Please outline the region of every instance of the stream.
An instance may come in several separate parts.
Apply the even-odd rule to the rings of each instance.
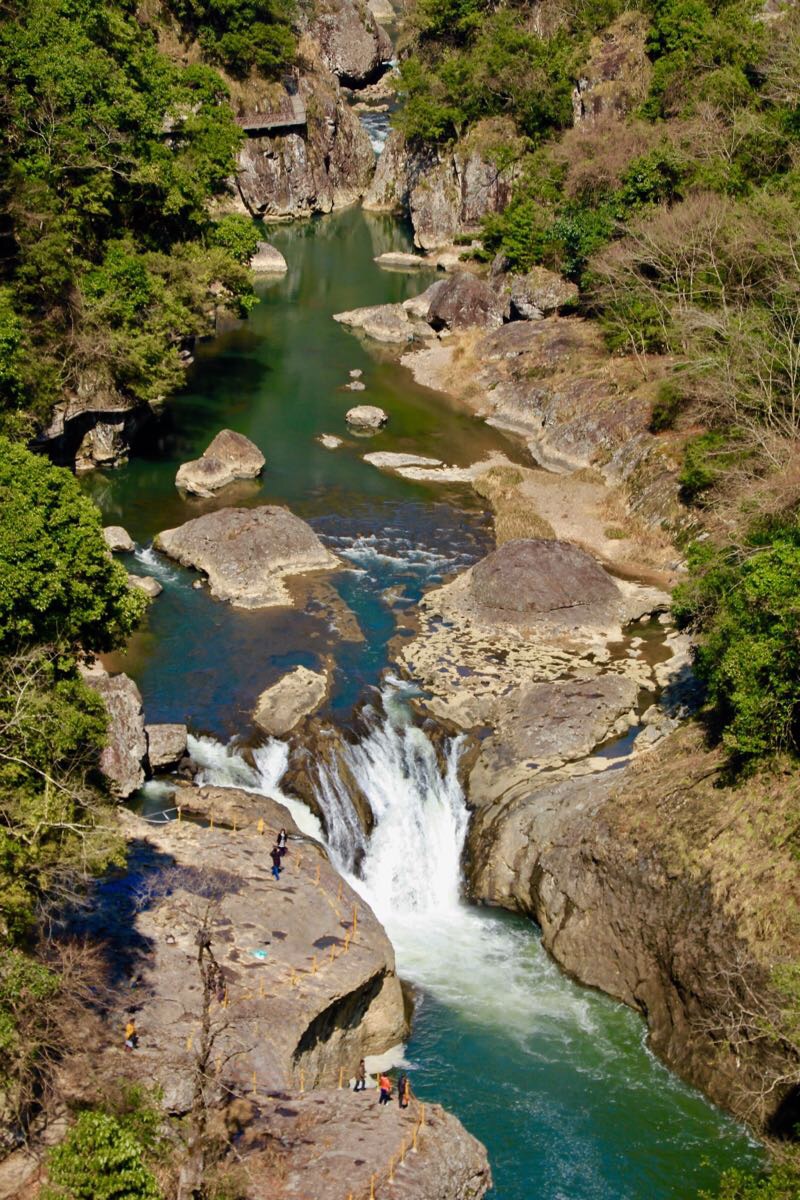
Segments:
[[[543,952],[536,928],[526,921],[468,906],[461,899],[460,858],[469,815],[456,773],[459,741],[451,743],[443,771],[428,736],[410,721],[407,687],[392,679],[389,647],[421,593],[481,557],[492,547],[490,524],[470,489],[417,484],[381,472],[362,460],[368,450],[403,450],[466,466],[495,450],[525,462],[521,447],[413,381],[410,373],[330,320],[334,311],[403,299],[427,287],[433,275],[382,272],[372,259],[386,250],[411,248],[406,230],[395,220],[352,209],[312,222],[276,227],[267,234],[289,261],[288,276],[258,283],[260,302],[248,321],[200,347],[183,393],[170,404],[161,428],[120,471],[89,475],[84,484],[102,508],[106,524],[124,524],[138,544],[127,569],[157,576],[166,590],[153,604],[145,627],[109,665],[127,671],[141,687],[148,722],[186,721],[196,736],[191,746],[209,781],[279,795],[287,757],[283,743],[263,739],[251,766],[236,753],[237,738],[254,736],[250,716],[257,694],[294,664],[328,665],[335,683],[325,716],[346,724],[357,701],[381,694],[359,742],[348,748],[348,765],[371,802],[376,824],[368,842],[359,829],[338,776],[324,772],[318,794],[331,856],[380,916],[396,948],[399,973],[416,987],[415,1029],[404,1053],[417,1094],[450,1107],[488,1148],[495,1179],[494,1200],[689,1200],[731,1166],[753,1166],[759,1153],[742,1128],[672,1076],[646,1049],[643,1021],[623,1006],[568,981]],[[154,534],[218,506],[288,503],[348,565],[309,595],[300,610],[241,611],[215,601],[192,585],[196,577],[149,549]],[[258,443],[268,460],[262,481],[233,486],[212,502],[182,498],[173,485],[179,463],[197,456],[223,426],[240,431]],[[389,427],[367,440],[348,433],[343,416],[352,403],[377,403],[390,413]],[[295,801],[294,814],[310,833],[320,831],[307,809]],[[353,369],[363,370],[364,392],[343,390]],[[345,439],[331,451],[316,440],[324,432]]]

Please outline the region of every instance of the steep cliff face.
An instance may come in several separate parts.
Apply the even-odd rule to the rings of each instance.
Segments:
[[[366,191],[375,170],[375,156],[368,136],[355,113],[346,102],[336,78],[325,66],[315,43],[308,36],[303,39],[302,50],[307,67],[299,77],[298,94],[304,107],[307,120],[305,125],[274,132],[270,136],[250,136],[239,152],[237,184],[242,201],[251,214],[267,218],[297,218],[330,211],[355,203]]]
[[[478,123],[465,138],[453,147],[411,147],[397,130],[391,134],[379,162],[374,181],[364,199],[364,207],[371,210],[408,212],[413,226],[415,243],[421,248],[428,250],[448,245],[458,235],[477,232],[484,215],[502,210],[508,202],[515,177],[515,168],[498,166],[500,148],[513,149],[520,141],[512,122],[500,118]]]
[[[474,789],[471,800],[477,807],[469,841],[469,883],[474,898],[530,915],[542,926],[544,945],[570,975],[639,1009],[647,1021],[652,1048],[675,1070],[719,1102],[757,1126],[788,1129],[797,1117],[800,1060],[782,1026],[781,997],[773,985],[774,972],[797,957],[800,941],[794,916],[800,897],[796,855],[800,793],[781,776],[759,779],[740,789],[720,786],[721,763],[717,753],[704,748],[698,730],[687,726],[624,772],[549,782],[543,778],[520,794],[498,799]]]

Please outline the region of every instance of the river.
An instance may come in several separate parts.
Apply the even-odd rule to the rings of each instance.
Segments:
[[[331,320],[332,312],[402,299],[422,289],[432,276],[383,273],[371,260],[386,249],[408,249],[407,232],[393,220],[352,210],[307,223],[274,228],[269,235],[291,264],[286,278],[259,284],[260,302],[248,322],[201,347],[184,392],[170,404],[165,428],[124,469],[86,479],[108,522],[125,524],[139,546],[129,569],[158,575],[165,587],[125,658],[118,661],[140,684],[149,721],[186,721],[201,738],[193,744],[211,779],[278,793],[286,756],[281,743],[267,742],[252,769],[225,743],[252,733],[249,715],[258,692],[294,663],[330,665],[336,683],[327,715],[345,723],[355,702],[380,687],[385,697],[348,763],[374,807],[376,826],[367,844],[351,819],[347,798],[335,777],[322,778],[319,791],[332,855],[342,870],[351,872],[356,848],[366,851],[356,885],[384,922],[397,951],[398,969],[417,989],[414,1032],[405,1052],[417,1093],[449,1106],[490,1150],[497,1200],[690,1200],[700,1187],[713,1187],[724,1167],[755,1164],[758,1152],[739,1126],[669,1074],[646,1049],[643,1023],[633,1012],[564,978],[544,953],[533,925],[462,903],[459,862],[468,815],[455,770],[458,744],[450,747],[449,768],[442,773],[430,742],[410,721],[403,689],[391,680],[388,645],[423,590],[479,558],[492,545],[486,517],[467,488],[417,485],[383,473],[362,461],[365,450],[408,450],[466,466],[496,449],[519,459],[519,447],[412,380],[389,356],[368,353],[358,339]],[[298,611],[236,611],[192,587],[193,576],[148,549],[153,535],[214,506],[282,502],[307,519],[350,566]],[[264,478],[211,501],[187,501],[173,487],[177,465],[201,452],[222,426],[251,436],[267,456]],[[346,433],[344,412],[359,401],[382,405],[391,416],[387,429],[367,441]],[[352,369],[363,370],[364,392],[343,391]],[[338,449],[326,450],[316,439],[323,431],[346,439]]]

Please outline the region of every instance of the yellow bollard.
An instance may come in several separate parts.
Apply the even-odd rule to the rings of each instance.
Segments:
[[[334,961],[335,955],[335,946],[332,945],[330,949],[330,959],[331,965]]]
[[[417,1141],[418,1129],[419,1127],[415,1125],[412,1135],[412,1145],[411,1149],[415,1154],[417,1151]]]
[[[420,1120],[420,1125],[424,1127],[425,1121],[425,1104],[421,1102],[420,1109],[421,1113]]]
[[[257,1091],[256,1078],[256,1071],[254,1070],[252,1074],[252,1089],[254,1095]]]
[[[390,1160],[389,1167],[388,1182],[393,1185],[394,1181],[394,1159],[393,1156]]]
[[[312,958],[312,974],[317,974],[317,960],[315,954]]]
[[[399,1157],[399,1161],[400,1165],[404,1165],[405,1153],[406,1155],[405,1137],[402,1142]]]
[[[342,895],[343,883],[341,879],[340,879],[338,887],[337,896],[337,901],[341,901]]]
[[[229,998],[227,986],[226,985],[222,1004],[225,1009],[229,1006]]]
[[[300,1074],[300,1092],[303,1093],[304,1091],[304,1070],[301,1069]]]
[[[341,1090],[343,1085],[344,1069],[343,1067],[340,1067],[339,1080],[338,1088]]]
[[[214,822],[213,813],[210,816],[209,827],[212,831],[214,827]]]
[[[265,828],[265,824],[263,819],[264,818],[260,817],[257,823],[257,830],[258,834],[263,836]]]
[[[316,870],[315,886],[319,886],[320,882],[320,865],[318,862]]]
[[[357,932],[357,907],[354,903],[353,908],[352,933],[352,937],[355,937]]]
[[[370,1180],[370,1200],[375,1200],[375,1181],[376,1177],[373,1173]]]
[[[235,834],[237,831],[237,818],[235,814],[234,813],[232,830]]]
[[[189,1034],[186,1039],[186,1050],[191,1052],[193,1043],[193,1035]]]
[[[180,806],[178,806],[177,809],[177,820],[180,824],[182,817],[182,810]]]
[[[351,936],[349,931],[345,933],[344,944],[344,949],[347,953],[349,949],[350,939]]]

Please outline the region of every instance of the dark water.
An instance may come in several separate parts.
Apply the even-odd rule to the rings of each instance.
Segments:
[[[287,278],[260,284],[261,302],[246,325],[201,348],[184,393],[172,403],[158,442],[120,471],[86,480],[109,523],[124,523],[140,547],[129,568],[158,575],[166,587],[120,665],[138,680],[150,721],[179,720],[223,738],[247,730],[255,696],[291,664],[328,662],[335,671],[334,713],[340,716],[387,667],[387,644],[422,589],[487,552],[487,520],[468,489],[416,485],[378,471],[361,459],[368,450],[408,450],[464,465],[500,448],[513,458],[520,448],[411,381],[410,374],[330,320],[334,311],[404,298],[426,286],[430,278],[381,272],[371,260],[384,250],[409,248],[406,233],[396,222],[353,210],[315,222],[278,228],[269,235],[291,264]],[[434,930],[416,929],[398,964],[423,990],[409,1053],[418,1093],[445,1102],[489,1148],[499,1200],[690,1200],[700,1186],[713,1186],[725,1166],[752,1162],[756,1153],[741,1129],[672,1077],[644,1050],[642,1023],[634,1014],[565,980],[544,955],[531,926],[466,908],[440,945]],[[312,522],[347,567],[310,591],[300,611],[241,612],[191,587],[194,576],[146,550],[155,533],[217,506],[281,502]],[[262,482],[228,490],[216,501],[183,500],[173,486],[178,464],[199,454],[222,427],[237,429],[258,443],[268,459]],[[343,416],[349,406],[361,401],[381,404],[390,414],[389,428],[367,441],[348,434]],[[366,392],[342,391],[351,368],[363,369]],[[315,439],[322,431],[346,438],[341,448],[326,451]]]

